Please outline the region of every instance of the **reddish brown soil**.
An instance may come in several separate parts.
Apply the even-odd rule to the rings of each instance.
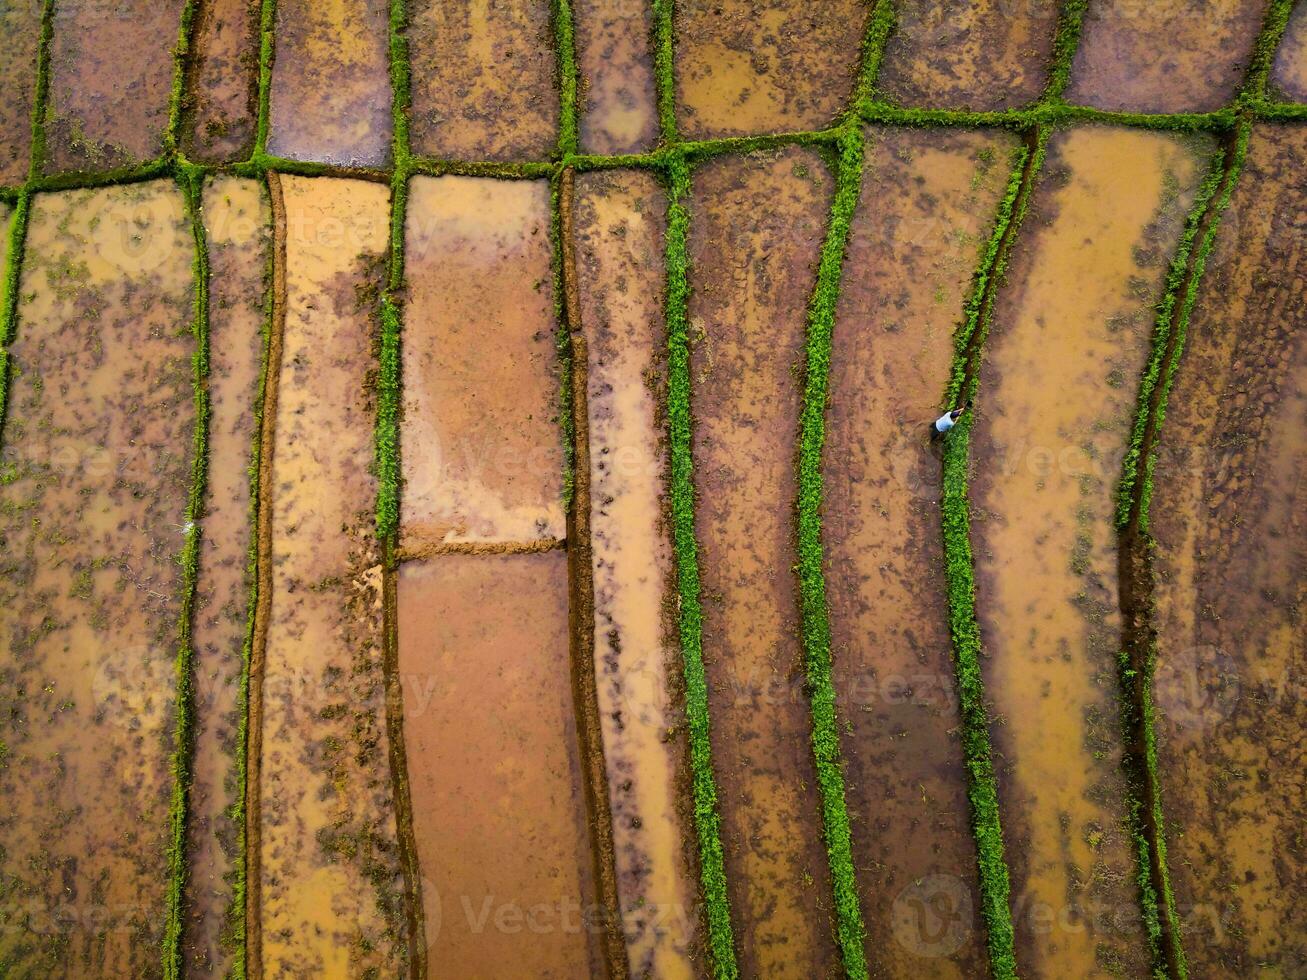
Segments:
[[[651,148],[658,136],[652,49],[652,5],[642,0],[579,0],[574,4],[575,34],[581,90],[580,121],[580,144],[583,152],[608,154],[640,152]]]
[[[1307,102],[1307,6],[1300,3],[1294,6],[1285,34],[1276,55],[1271,82],[1272,88],[1281,98],[1300,103]]]
[[[1307,859],[1300,820],[1307,807],[1307,759],[1301,738],[1307,718],[1301,683],[1307,661],[1302,612],[1307,594],[1307,440],[1307,317],[1300,301],[1307,283],[1307,245],[1302,217],[1307,210],[1307,136],[1301,128],[1268,126],[1254,130],[1247,160],[1200,290],[1161,435],[1149,523],[1155,542],[1158,748],[1171,868],[1191,976],[1303,975],[1307,970]]]
[[[32,127],[31,114],[35,93],[39,34],[41,18],[41,5],[33,0],[24,0],[0,7],[0,36],[5,37],[0,49],[0,185],[18,185],[28,176]]]
[[[832,180],[819,155],[793,147],[782,152],[714,160],[694,174],[689,247],[691,267],[692,406],[696,422],[693,445],[697,535],[702,573],[703,641],[727,883],[742,973],[752,976],[824,976],[840,970],[831,915],[832,894],[812,752],[810,707],[804,691],[792,516],[796,492],[795,463],[807,303],[811,295],[832,192]]]
[[[194,53],[188,81],[188,92],[190,100],[186,148],[188,157],[205,162],[228,162],[247,158],[252,150],[255,136],[261,0],[213,0],[200,4],[194,37]]]
[[[858,881],[868,930],[867,957],[889,976],[976,977],[988,971],[980,928],[975,842],[969,826],[956,694],[946,613],[939,527],[939,463],[929,446],[926,422],[936,417],[953,358],[952,336],[1010,169],[1015,137],[945,130],[899,131],[869,131],[861,203],[853,222],[834,337],[824,470],[824,539],[836,693]]]

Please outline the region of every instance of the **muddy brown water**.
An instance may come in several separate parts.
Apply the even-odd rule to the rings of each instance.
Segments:
[[[1276,55],[1271,82],[1273,90],[1277,90],[1280,96],[1296,102],[1307,102],[1307,6],[1298,3],[1291,14],[1287,29]]]
[[[19,0],[0,7],[0,30],[6,41],[0,48],[0,184],[13,186],[22,183],[28,175],[32,132],[31,114],[35,93],[39,38],[42,4],[37,0]]]
[[[902,106],[983,111],[1014,108],[1038,99],[1047,83],[1059,5],[1055,0],[904,0],[896,5],[897,23],[886,44],[877,89],[882,96]]]
[[[436,158],[462,160],[526,161],[547,159],[556,147],[559,101],[555,47],[549,3],[502,3],[486,0],[450,3],[445,0],[419,0],[410,5],[408,35],[412,74],[411,132],[413,153]]]
[[[388,5],[386,0],[283,0],[276,5],[276,54],[272,72],[268,152],[276,156],[346,165],[383,165],[389,160],[392,137],[392,109],[388,49]]]
[[[1211,154],[1211,144],[1141,131],[1089,128],[1056,134],[996,306],[981,372],[980,402],[973,435],[971,493],[979,620],[986,653],[986,688],[995,718],[993,733],[1019,962],[1034,975],[1090,976],[1149,973],[1132,851],[1126,826],[1116,656],[1120,640],[1114,500],[1140,376],[1150,348],[1153,313],[1183,222]]]
[[[824,0],[820,3],[794,4],[784,0],[693,0],[675,5],[677,118],[682,137],[692,139],[826,128],[848,107],[858,69],[868,10],[859,0]]]
[[[937,416],[953,358],[953,334],[1011,168],[1017,140],[1004,134],[942,130],[868,131],[861,201],[853,221],[834,335],[824,468],[825,577],[832,632],[834,674],[855,863],[868,933],[867,956],[878,976],[975,977],[987,973],[979,911],[975,841],[971,834],[944,586],[939,518],[939,463],[929,444],[926,424]]]
[[[223,976],[232,965],[232,881],[244,859],[238,848],[239,827],[230,814],[243,775],[236,768],[240,708],[239,692],[252,582],[249,559],[252,534],[249,469],[252,456],[262,357],[265,285],[271,218],[258,181],[217,176],[204,187],[203,210],[210,265],[209,332],[210,343],[208,465],[193,631],[195,736],[188,829],[187,917],[184,938],[187,973],[192,976]]]
[[[792,516],[796,492],[795,460],[807,309],[834,184],[821,158],[810,151],[792,148],[781,152],[715,160],[694,173],[689,242],[691,277],[690,319],[696,527],[702,578],[703,646],[709,693],[713,762],[717,780],[727,883],[742,972],[748,975],[819,977],[840,970],[831,915],[832,894],[812,752],[809,701],[804,691]]]
[[[567,557],[561,550],[534,554],[441,556],[400,566],[398,586],[399,670],[404,692],[404,724],[431,976],[435,977],[520,976],[563,978],[602,975],[600,948],[602,924],[595,893],[570,673]]]
[[[1261,0],[1112,0],[1106,3],[1089,4],[1084,16],[1081,40],[1072,64],[1071,80],[1064,97],[1071,102],[1109,110],[1157,113],[1213,111],[1231,103],[1242,85],[1268,4]]]
[[[99,171],[147,161],[162,153],[174,64],[171,55],[178,38],[182,0],[130,0],[111,4],[98,0],[68,0],[55,6],[49,98],[46,111],[47,173],[74,170]]]
[[[1192,976],[1301,976],[1307,973],[1307,862],[1300,823],[1307,806],[1307,759],[1301,737],[1307,718],[1302,685],[1307,662],[1302,613],[1307,596],[1307,443],[1307,318],[1300,302],[1307,279],[1307,179],[1307,134],[1297,127],[1255,128],[1243,172],[1203,280],[1162,431],[1149,521],[1155,542],[1158,747],[1171,871]]]
[[[372,474],[378,303],[388,239],[388,188],[360,181],[282,176],[286,218],[286,311],[277,405],[272,479],[271,610],[267,631],[262,691],[260,866],[262,967],[266,976],[400,975],[406,968],[406,938],[384,704],[381,546],[373,531],[376,484]]]
[[[586,339],[596,679],[612,818],[618,888],[632,976],[688,977],[696,974],[696,866],[686,848],[694,838],[685,785],[685,728],[679,683],[681,662],[675,614],[676,586],[667,497],[667,451],[661,407],[665,402],[667,373],[663,306],[666,191],[651,173],[629,171],[580,175],[574,219],[582,331]]]
[[[0,469],[0,739],[3,744],[0,901],[6,921],[0,940],[1,971],[17,976],[158,976],[165,896],[177,638],[183,586],[181,566],[193,439],[192,238],[178,189],[169,181],[37,196],[32,207]]]
[[[259,58],[260,0],[214,0],[199,5],[194,29],[193,58],[187,83],[190,103],[185,145],[189,157],[204,162],[228,162],[248,158],[255,139]]]
[[[652,46],[652,6],[643,0],[578,0],[574,5],[575,39],[580,80],[580,145],[583,152],[606,154],[635,153],[650,149],[658,138],[659,128],[656,104]]]
[[[566,536],[562,502],[563,446],[559,423],[559,363],[552,293],[549,187],[546,181],[507,181],[457,176],[415,177],[410,186],[406,233],[407,302],[404,365],[402,545],[411,552],[451,544],[494,545],[517,541],[560,539]]]

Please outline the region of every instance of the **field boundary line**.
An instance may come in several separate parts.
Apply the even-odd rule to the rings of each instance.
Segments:
[[[178,180],[193,238],[194,254],[192,263],[193,291],[193,390],[195,417],[192,450],[192,474],[186,507],[185,540],[181,556],[183,575],[176,658],[176,715],[170,770],[173,778],[169,809],[169,841],[166,853],[168,873],[162,953],[163,976],[168,980],[176,980],[183,974],[183,914],[188,867],[187,836],[194,742],[194,657],[192,631],[207,480],[209,403],[209,265],[207,239],[202,210],[202,172],[179,173]]]

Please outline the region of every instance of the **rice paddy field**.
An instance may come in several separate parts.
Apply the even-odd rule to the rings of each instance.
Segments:
[[[1307,0],[0,0],[0,976],[7,978],[1149,978],[1307,978]],[[929,423],[960,404],[968,411],[939,439]]]

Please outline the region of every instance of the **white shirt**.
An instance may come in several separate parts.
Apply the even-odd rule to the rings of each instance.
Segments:
[[[951,416],[951,413],[946,413],[935,421],[934,426],[938,432],[945,433],[955,426],[956,422]]]

